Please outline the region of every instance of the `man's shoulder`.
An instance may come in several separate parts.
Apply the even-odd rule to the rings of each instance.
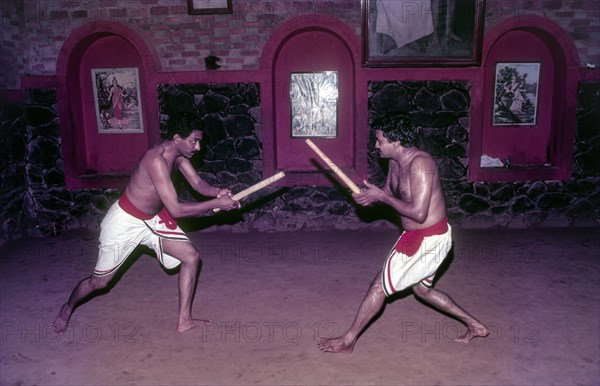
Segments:
[[[423,150],[418,150],[414,155],[411,160],[411,162],[435,162],[431,154]]]
[[[437,173],[438,167],[437,163],[430,153],[420,150],[414,155],[409,163],[410,164],[409,168],[413,171],[418,171],[416,170],[422,171],[428,174]]]
[[[146,164],[152,165],[161,164],[166,164],[166,160],[163,156],[162,152],[160,150],[157,146],[154,147],[146,151],[142,158],[142,162]]]

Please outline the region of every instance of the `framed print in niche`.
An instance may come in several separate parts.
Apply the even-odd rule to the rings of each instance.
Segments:
[[[95,109],[98,132],[102,134],[127,133],[143,133],[144,130],[141,97],[138,72],[138,68],[105,68],[101,69],[92,69],[93,88]]]
[[[337,71],[321,71],[323,72],[299,73],[292,73],[290,80],[291,129],[291,137],[327,137],[331,138],[337,136],[338,84],[338,75]]]
[[[536,125],[540,71],[540,63],[497,63],[495,70],[494,106],[493,111],[493,126],[531,126]]]

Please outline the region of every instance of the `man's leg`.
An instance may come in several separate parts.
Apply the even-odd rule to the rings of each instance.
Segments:
[[[198,270],[200,263],[200,256],[198,252],[191,242],[187,241],[162,239],[163,252],[175,257],[182,262],[179,275],[179,316],[177,330],[183,332],[211,321],[208,320],[193,319],[191,313],[192,303],[197,281]]]
[[[72,292],[67,302],[62,306],[60,311],[54,322],[54,331],[60,335],[66,331],[71,316],[75,308],[78,304],[81,301],[97,291],[105,288],[115,275],[114,273],[102,277],[92,276],[86,278],[79,282]]]
[[[381,272],[379,272],[373,280],[367,293],[358,310],[354,321],[350,328],[341,336],[333,338],[317,338],[318,347],[325,352],[331,352],[352,353],[354,347],[359,335],[365,327],[382,308],[386,299],[382,283]]]
[[[457,337],[455,340],[459,342],[467,343],[476,337],[486,337],[489,333],[487,327],[459,306],[456,303],[452,298],[445,293],[436,289],[430,288],[418,283],[412,287],[415,294],[426,302],[443,311],[457,318],[467,325],[467,332],[462,336]]]

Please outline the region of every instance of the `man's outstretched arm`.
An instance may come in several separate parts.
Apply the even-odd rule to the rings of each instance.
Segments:
[[[231,193],[230,189],[216,187],[210,184],[201,178],[199,176],[197,172],[189,160],[185,158],[181,158],[178,162],[178,168],[194,190],[202,195],[210,197],[218,197],[224,195],[230,195]]]
[[[226,194],[214,199],[208,201],[191,203],[183,203],[179,202],[176,191],[170,177],[170,170],[165,160],[160,157],[154,157],[150,162],[148,173],[157,192],[162,202],[169,212],[174,218],[193,217],[201,215],[215,208],[223,210],[230,210],[239,206],[239,203],[231,199],[230,195]]]

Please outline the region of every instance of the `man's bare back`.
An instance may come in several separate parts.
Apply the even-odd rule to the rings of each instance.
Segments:
[[[410,217],[401,215],[402,227],[406,230],[415,230],[428,228],[442,220],[446,215],[446,207],[440,182],[439,171],[436,162],[428,153],[415,149],[415,151],[410,153],[399,159],[390,159],[388,175],[386,185],[393,196],[402,201],[413,203],[413,198],[422,199],[426,212],[424,221],[420,222]]]

